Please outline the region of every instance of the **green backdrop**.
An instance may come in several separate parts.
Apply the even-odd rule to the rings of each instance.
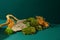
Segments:
[[[6,14],[12,13],[10,14],[12,14],[19,18],[19,19],[26,18],[33,16],[33,17],[37,15],[39,15],[45,17],[47,21],[51,22],[52,23],[60,23],[60,4],[59,0],[0,0],[0,19],[7,19],[5,18]]]

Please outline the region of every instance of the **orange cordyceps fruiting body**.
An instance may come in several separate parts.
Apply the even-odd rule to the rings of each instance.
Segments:
[[[43,25],[44,21],[43,17],[37,16],[36,15],[37,21],[40,25]]]
[[[7,21],[8,23],[8,27],[11,28],[14,26],[14,21],[12,19],[8,19]]]
[[[49,26],[49,23],[48,22],[44,22],[44,26],[47,27]]]
[[[37,19],[39,24],[43,25],[43,23],[44,21]]]
[[[49,25],[49,23],[45,21],[43,17],[39,16],[36,16],[37,20],[37,22],[41,25],[45,27],[48,27]]]

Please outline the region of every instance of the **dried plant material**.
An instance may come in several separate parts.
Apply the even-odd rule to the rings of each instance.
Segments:
[[[36,16],[37,22],[41,25],[43,25],[44,21],[44,18],[40,16]]]
[[[28,35],[28,34],[32,34],[36,33],[36,31],[35,27],[29,27],[25,28],[22,30],[23,34]]]
[[[13,30],[9,27],[7,27],[5,31],[5,33],[9,35],[12,34],[13,34]]]
[[[12,28],[12,29],[14,32],[19,31],[27,27],[26,24],[25,25],[22,21],[24,20],[21,20],[17,21],[17,22]]]
[[[8,27],[12,28],[14,25],[15,24],[13,20],[9,19],[8,19],[7,23],[8,21]]]
[[[46,28],[49,27],[49,23],[48,22],[44,22],[44,25]]]
[[[9,14],[6,16],[7,20],[6,23],[2,24],[0,24],[0,27],[7,25],[8,26],[5,31],[7,34],[12,34],[13,32],[22,31],[24,35],[25,34],[33,34],[40,30],[44,30],[42,29],[47,28],[49,27],[49,23],[45,21],[45,19],[41,16],[36,16],[36,18],[32,17],[31,17],[27,19],[20,20],[13,16],[14,15]]]
[[[38,23],[44,27],[47,27],[45,28],[49,27],[49,23],[45,21],[45,19],[44,18],[40,16],[36,16],[37,20]]]

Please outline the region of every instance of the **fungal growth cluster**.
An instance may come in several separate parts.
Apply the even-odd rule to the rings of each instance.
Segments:
[[[40,31],[49,27],[49,23],[45,21],[45,19],[44,18],[40,16],[38,16],[34,17],[36,18],[32,17],[25,19],[23,19],[21,20],[17,18],[10,14],[6,15],[7,20],[6,23],[0,24],[0,28],[1,27],[7,26],[5,30],[6,33],[8,34],[12,34],[19,31],[20,32],[22,32],[24,34],[34,34],[38,31]]]

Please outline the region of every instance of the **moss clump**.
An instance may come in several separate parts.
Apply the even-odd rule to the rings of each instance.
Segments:
[[[35,27],[29,27],[25,28],[22,30],[23,34],[32,34],[36,33],[36,31]]]
[[[32,18],[28,18],[27,21],[30,22],[30,26],[36,27],[37,26],[38,26],[37,20],[36,19],[31,17]]]
[[[42,26],[38,25],[40,26],[37,26],[35,27],[37,31],[42,30],[43,30]]]
[[[11,28],[7,27],[5,31],[8,35],[13,34],[13,30]]]

